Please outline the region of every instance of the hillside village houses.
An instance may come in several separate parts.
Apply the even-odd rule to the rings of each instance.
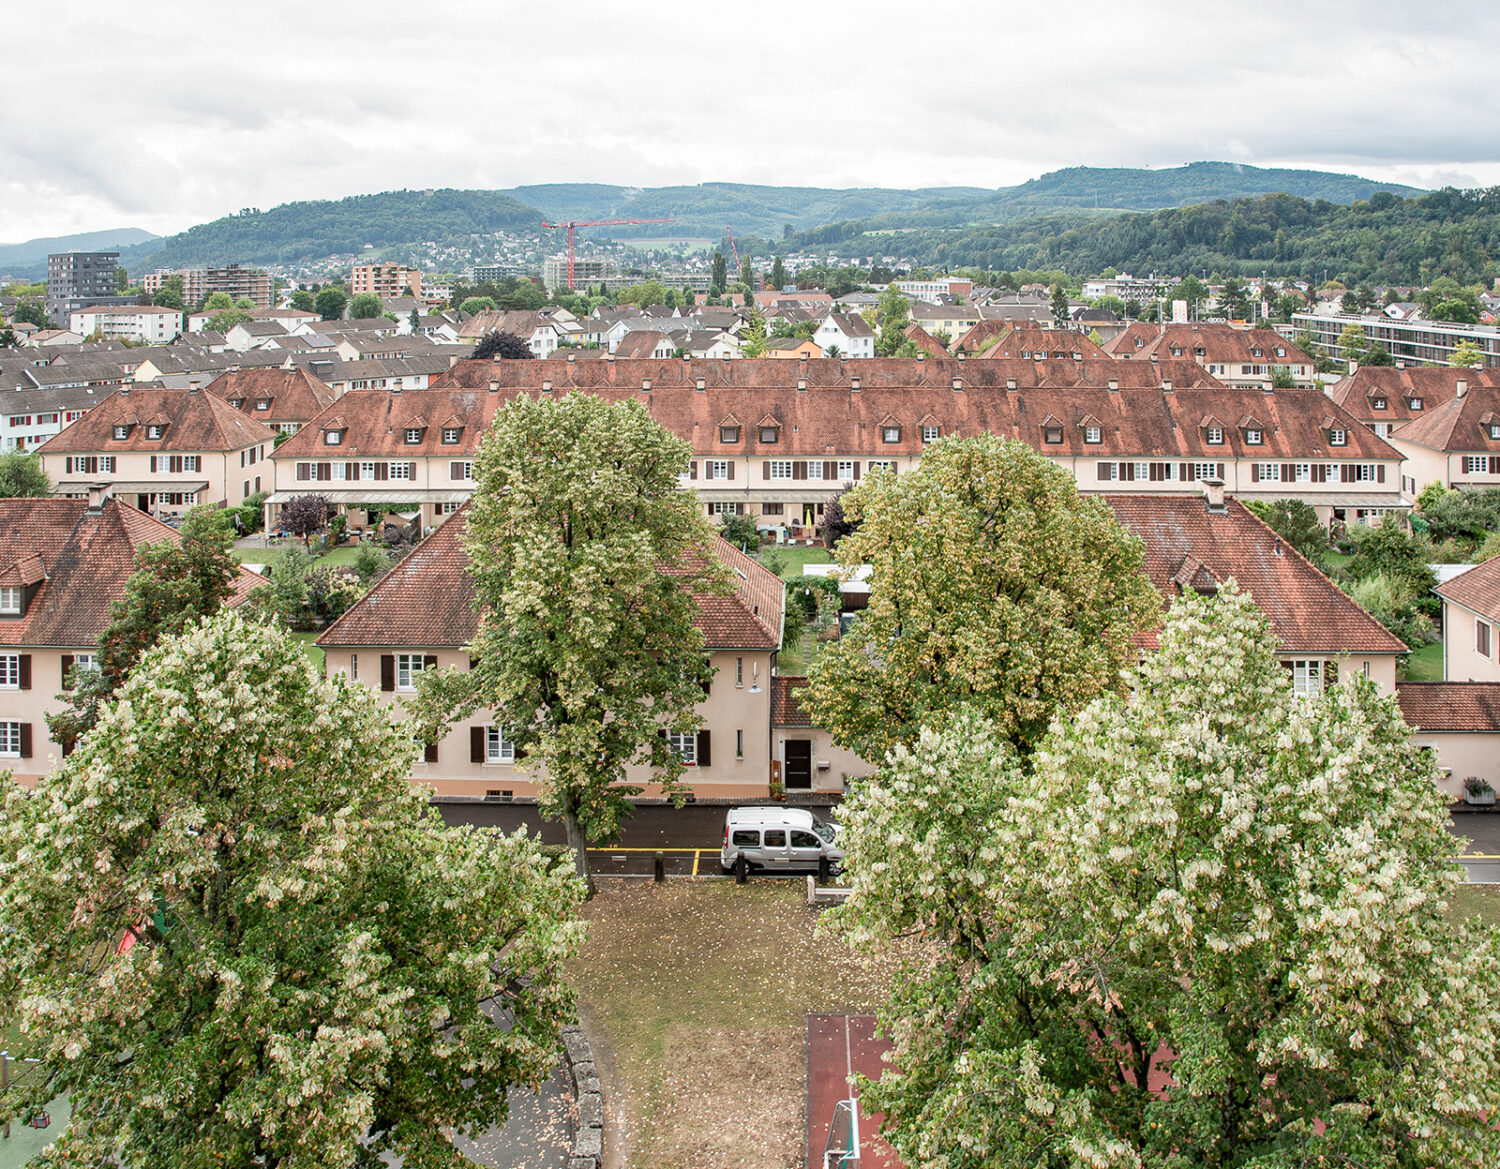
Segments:
[[[64,696],[79,671],[94,668],[98,637],[109,624],[111,606],[123,596],[127,579],[134,570],[136,553],[144,544],[177,540],[177,532],[119,499],[106,499],[97,487],[78,498],[0,499],[0,770],[10,770],[21,783],[35,783],[66,751],[66,745],[51,740],[45,719],[65,707]],[[240,568],[230,604],[240,604],[263,578]]]

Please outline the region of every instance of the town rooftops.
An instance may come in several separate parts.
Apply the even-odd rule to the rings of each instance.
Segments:
[[[1169,605],[1174,597],[1188,591],[1212,592],[1233,578],[1266,615],[1284,653],[1322,656],[1404,654],[1409,648],[1370,616],[1237,500],[1228,499],[1224,513],[1211,512],[1203,495],[1105,495],[1119,522],[1143,540],[1147,575]]]
[[[1210,323],[1165,325],[1136,322],[1104,345],[1104,349],[1116,358],[1139,360],[1179,358],[1206,362],[1312,366],[1313,358],[1271,329],[1240,329],[1227,324]]]
[[[125,584],[135,568],[135,555],[143,544],[180,540],[174,529],[115,499],[106,500],[100,510],[89,512],[86,500],[58,498],[0,498],[0,586],[21,586],[24,591],[24,613],[19,617],[0,617],[0,645],[89,648],[108,625],[112,605],[123,596]],[[232,604],[239,604],[263,578],[240,567]]]
[[[273,431],[252,418],[245,417],[213,392],[142,385],[121,388],[97,404],[83,417],[35,449],[44,454],[84,452],[232,451],[275,439]],[[124,437],[116,437],[117,428],[123,428]],[[153,427],[159,427],[156,437],[151,437]]]
[[[1453,398],[1429,412],[1425,411],[1402,426],[1396,436],[1399,440],[1439,451],[1452,452],[1486,452],[1500,455],[1500,389],[1493,385],[1465,387],[1465,394]]]
[[[987,333],[981,338],[982,356],[991,360],[1008,358],[1026,360],[1108,360],[1110,355],[1084,333],[1065,329],[1049,329],[1032,322],[983,322],[965,335],[964,343],[967,348],[969,337],[1000,324],[1000,331]],[[989,337],[996,337],[992,344]]]
[[[412,458],[446,454],[471,456],[504,398],[479,390],[451,387],[443,389],[385,390],[353,390],[331,403],[274,452],[277,459],[345,458]],[[408,442],[408,431],[419,432],[417,442]],[[324,437],[331,433],[339,435],[331,442]],[[449,442],[442,441],[447,430]]]
[[[1401,681],[1397,683],[1397,699],[1407,723],[1417,732],[1500,732],[1500,682],[1423,682]]]
[[[257,420],[272,419],[277,421],[308,422],[334,400],[333,391],[303,368],[267,368],[231,372],[219,377],[208,388],[235,408]]]
[[[1400,423],[1427,415],[1457,396],[1458,384],[1463,381],[1465,388],[1500,384],[1500,371],[1485,369],[1461,369],[1449,367],[1424,367],[1362,366],[1339,382],[1330,391],[1331,399],[1366,421]],[[1378,410],[1375,403],[1383,404]]]
[[[1496,557],[1470,568],[1438,586],[1433,591],[1445,600],[1452,602],[1491,620],[1500,620],[1500,557]]]
[[[320,646],[358,648],[457,648],[467,645],[477,632],[479,621],[463,538],[470,504],[466,504],[425,539],[317,639]],[[696,596],[699,611],[694,623],[703,631],[708,649],[775,650],[780,644],[784,592],[780,578],[717,536],[712,550],[730,572],[733,591],[728,595]]]

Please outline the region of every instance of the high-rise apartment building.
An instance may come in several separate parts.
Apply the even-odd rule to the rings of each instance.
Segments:
[[[174,277],[182,278],[184,304],[190,312],[214,293],[227,293],[233,300],[249,299],[259,308],[275,308],[272,276],[266,271],[232,264],[224,267],[169,270],[163,269],[143,277],[143,287],[148,295],[154,296],[168,280]]]
[[[351,283],[352,295],[372,293],[385,300],[409,296],[421,299],[421,271],[393,263],[383,264],[357,265],[352,267]]]
[[[52,320],[61,328],[67,328],[70,314],[76,309],[97,305],[133,303],[134,298],[118,296],[116,292],[116,273],[119,252],[68,252],[48,255],[47,264],[47,286],[46,309]]]

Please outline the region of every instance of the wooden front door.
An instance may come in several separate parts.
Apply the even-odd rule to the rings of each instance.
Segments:
[[[812,778],[812,741],[808,739],[787,739],[784,744],[785,764],[786,768],[785,785],[788,790],[799,789],[810,789]]]

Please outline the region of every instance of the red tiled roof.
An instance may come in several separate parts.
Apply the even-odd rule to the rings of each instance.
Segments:
[[[1180,324],[1164,325],[1136,322],[1103,346],[1106,352],[1117,358],[1148,361],[1153,355],[1165,361],[1174,348],[1181,349],[1181,358],[1213,363],[1265,363],[1274,365],[1313,364],[1311,357],[1271,329],[1240,329],[1227,324]],[[1284,351],[1284,356],[1276,356],[1278,346]],[[1202,356],[1196,354],[1197,347],[1205,350]],[[1258,357],[1252,353],[1255,348],[1262,350]]]
[[[636,397],[668,430],[690,442],[698,455],[821,458],[872,451],[910,457],[922,453],[918,419],[931,414],[945,435],[989,432],[1028,443],[1048,455],[1060,457],[1218,459],[1254,456],[1268,460],[1317,458],[1399,460],[1399,453],[1322,395],[1309,390],[1267,391],[1224,387],[1193,361],[1150,363],[931,359],[838,360],[642,360],[571,363],[564,360],[460,362],[421,393],[482,392],[493,382],[501,401],[519,392],[536,393],[545,382],[560,393],[576,388],[613,401]],[[718,426],[731,413],[742,419],[772,418],[780,423],[777,444],[761,444],[755,428],[746,429],[738,443],[720,444]],[[1224,443],[1209,446],[1201,421],[1206,415],[1231,421],[1254,417],[1263,433],[1260,445],[1248,446],[1241,431],[1227,428]],[[309,428],[280,448],[278,458],[311,453]],[[1049,415],[1063,423],[1062,442],[1044,445],[1039,422]],[[888,415],[903,423],[899,443],[883,444],[877,428]],[[1102,443],[1086,445],[1080,421],[1088,414],[1101,421]],[[1323,418],[1337,419],[1347,434],[1347,445],[1330,448]],[[363,395],[349,394],[338,405],[347,413]]]
[[[615,354],[617,358],[653,357],[657,346],[668,340],[666,333],[655,330],[635,330],[628,333],[621,340]]]
[[[215,393],[150,385],[135,385],[117,390],[67,428],[35,449],[44,454],[87,452],[115,453],[128,451],[159,452],[234,451],[274,439],[274,432],[254,419],[245,417]],[[166,427],[160,439],[148,439],[139,419],[166,421]],[[127,439],[114,439],[112,430],[117,423],[128,423],[132,426]]]
[[[357,648],[375,647],[454,648],[467,645],[477,631],[479,619],[463,539],[469,505],[465,505],[423,541],[318,638],[318,645]],[[696,595],[699,611],[694,623],[703,631],[708,649],[776,649],[780,643],[784,594],[780,578],[720,538],[713,549],[732,575],[733,591],[729,596]]]
[[[314,377],[304,367],[290,369],[268,368],[236,371],[224,374],[206,388],[227,402],[243,400],[240,411],[257,420],[306,423],[334,401],[334,394],[326,384]],[[263,400],[269,403],[265,410],[258,409],[257,404]]]
[[[1493,386],[1471,387],[1463,397],[1454,397],[1436,408],[1416,415],[1402,427],[1396,436],[1399,440],[1439,451],[1500,453],[1500,439],[1490,437],[1489,426],[1500,419],[1500,388]]]
[[[814,725],[801,703],[800,696],[809,683],[805,676],[779,676],[772,677],[771,722],[772,727],[809,727]]]
[[[919,325],[914,323],[907,326],[905,336],[916,344],[919,349],[932,356],[945,358],[949,356],[948,350],[938,338],[934,337]]]
[[[79,649],[94,644],[109,622],[111,606],[123,596],[126,581],[134,571],[135,554],[143,544],[180,540],[176,530],[117,500],[109,499],[98,513],[88,513],[85,500],[56,498],[0,499],[0,584],[40,583],[21,618],[0,617],[0,644],[11,646],[51,646]],[[241,604],[254,586],[266,583],[265,579],[241,567],[231,604]]]
[[[1439,596],[1492,620],[1500,621],[1500,556],[1481,563],[1459,574],[1433,590]]]
[[[1075,353],[1085,360],[1109,359],[1109,354],[1084,333],[1070,330],[1044,328],[1033,322],[990,321],[982,323],[965,336],[963,343],[967,351],[970,339],[988,326],[1003,326],[998,329],[991,329],[978,339],[981,346],[993,336],[999,339],[983,350],[982,356],[988,359],[1011,358],[1038,360],[1072,360]],[[1183,369],[1183,385],[1193,384],[1208,376],[1200,372],[1190,375]]]
[[[1456,396],[1458,382],[1463,379],[1469,387],[1500,384],[1500,371],[1484,369],[1465,370],[1447,367],[1420,367],[1406,368],[1363,366],[1333,387],[1330,398],[1367,423],[1386,422],[1397,424],[1423,417]],[[1385,398],[1385,409],[1376,411],[1372,405],[1372,399]],[[1413,411],[1408,404],[1413,397],[1421,399],[1422,409]]]
[[[473,455],[495,412],[510,395],[489,394],[484,384],[474,389],[460,388],[405,390],[359,390],[347,392],[304,426],[274,453],[277,459],[377,457],[423,457],[431,455]],[[463,427],[457,444],[443,445],[441,429],[454,425],[453,421],[425,429],[420,444],[406,444],[404,430],[408,420],[416,416],[426,419],[458,419]],[[344,430],[343,440],[336,447],[324,444],[324,429]],[[465,363],[498,370],[490,362]]]
[[[1323,655],[1357,654],[1405,654],[1408,647],[1356,604],[1237,500],[1228,500],[1226,514],[1211,514],[1202,495],[1105,495],[1120,522],[1144,541],[1146,572],[1167,603],[1186,589],[1213,589],[1233,578],[1267,616],[1283,652]]]
[[[1397,698],[1406,721],[1417,731],[1436,732],[1500,732],[1500,682],[1417,682],[1403,681],[1397,683]]]

